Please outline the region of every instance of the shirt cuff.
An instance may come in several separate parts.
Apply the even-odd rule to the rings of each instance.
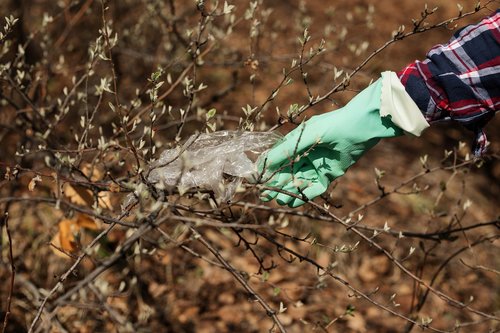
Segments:
[[[382,89],[380,113],[380,117],[390,116],[393,123],[402,129],[407,133],[417,136],[420,136],[423,130],[430,126],[429,125],[417,105],[409,95],[395,73],[393,72],[387,71],[382,73]]]

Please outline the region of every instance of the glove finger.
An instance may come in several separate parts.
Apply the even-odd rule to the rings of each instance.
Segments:
[[[283,190],[293,193],[300,196],[299,188],[301,189],[309,186],[310,182],[318,177],[311,173],[311,179],[304,177],[304,173],[314,168],[311,163],[308,159],[304,157],[293,165],[294,176],[293,179],[291,174],[289,177],[289,183],[282,187]],[[284,193],[279,193],[276,198],[277,202],[281,205],[286,205],[290,202],[296,198],[288,195]]]
[[[311,200],[320,195],[326,191],[328,187],[330,182],[327,177],[326,177],[320,173],[319,174],[311,161],[310,160],[309,166],[305,167],[300,171],[296,174],[296,178],[304,181],[305,186],[301,186],[301,191],[307,198]],[[305,203],[302,199],[295,198],[287,204],[291,207],[294,208],[304,204]]]
[[[289,183],[292,179],[290,171],[290,167],[285,167],[283,170],[273,176],[271,180],[267,181],[265,185],[268,187],[273,187],[281,189]],[[266,202],[270,201],[276,197],[280,193],[272,190],[264,190],[261,194],[260,199]]]
[[[326,186],[322,183],[318,182],[319,183],[314,183],[310,186],[302,190],[302,193],[310,200],[312,200],[318,196],[319,196],[325,192],[328,188],[328,186]],[[294,208],[298,207],[306,203],[302,200],[297,198],[294,198],[294,200],[288,203],[289,207]]]
[[[261,192],[259,197],[261,201],[266,202],[268,202],[272,200],[277,196],[278,192],[273,191],[269,190],[266,190]]]
[[[276,202],[281,205],[286,205],[295,198],[284,193],[279,193],[276,197]],[[293,193],[294,194],[299,195],[299,193],[296,186],[294,186],[293,181],[286,186],[282,188],[282,190]]]
[[[313,131],[313,125],[310,121],[300,125],[288,134],[266,154],[266,166],[270,167],[274,167],[278,165],[289,164],[295,157],[297,155],[301,153],[314,144],[322,137]]]
[[[276,187],[295,194],[300,195],[301,190],[305,190],[304,194],[309,198],[313,198],[324,192],[328,186],[329,182],[327,178],[320,173],[318,173],[312,161],[306,156],[303,156],[300,160],[293,164],[293,178],[290,170],[290,166],[285,167],[280,173],[274,176],[266,185],[270,187]],[[263,191],[262,201],[269,201],[275,198],[280,205],[291,205],[292,202],[297,201],[295,207],[304,203],[304,201],[284,193],[270,190]]]

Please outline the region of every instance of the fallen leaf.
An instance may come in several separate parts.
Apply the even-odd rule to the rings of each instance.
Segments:
[[[63,187],[64,194],[68,197],[71,202],[75,204],[84,206],[93,207],[94,205],[94,196],[91,190],[86,187],[76,184],[65,183]],[[82,173],[92,182],[97,182],[102,180],[102,172],[96,168],[92,168],[89,163],[82,166]],[[112,209],[111,198],[111,192],[107,191],[99,192],[97,200],[99,207],[103,208]],[[118,189],[110,187],[110,191],[120,191],[118,184]],[[83,181],[86,178],[81,177]]]
[[[185,310],[178,316],[178,320],[182,323],[186,323],[190,321],[194,320],[199,317],[198,316],[199,308],[196,306],[190,306]]]
[[[239,309],[239,308],[232,305],[221,306],[217,311],[217,314],[222,322],[229,323],[233,323],[233,324],[241,322],[245,317],[244,312]]]
[[[218,297],[218,301],[222,303],[223,304],[234,304],[235,302],[235,298],[233,293],[227,292],[222,292]]]
[[[112,210],[113,208],[111,202],[111,192],[100,192],[98,197],[98,201],[99,207],[106,208]]]
[[[97,167],[93,167],[90,163],[85,163],[82,167],[81,169],[84,175],[85,174],[93,183],[102,179],[102,172]]]
[[[168,289],[167,285],[158,283],[154,281],[153,281],[149,284],[148,289],[148,290],[152,297],[156,299],[164,294],[168,291]]]
[[[90,230],[94,230],[94,231],[99,229],[94,219],[84,214],[77,214],[75,218],[76,218],[76,223],[79,227],[84,228]]]
[[[34,191],[37,182],[41,182],[42,180],[41,176],[39,175],[35,175],[37,176],[33,177],[28,185],[28,188],[30,192]]]
[[[82,186],[66,183],[65,182],[63,189],[64,193],[69,200],[76,205],[92,207],[94,206],[94,196],[90,190]],[[98,197],[98,201],[99,207],[109,209],[113,209],[111,202],[111,192],[105,191],[99,193]]]
[[[353,332],[357,332],[362,333],[366,332],[366,322],[363,317],[362,318],[359,314],[354,316],[349,316],[345,319],[347,319],[347,325]]]
[[[109,191],[113,193],[119,193],[121,190],[120,185],[116,183],[112,182],[111,182],[108,187],[109,187]]]
[[[58,232],[54,236],[51,242],[55,247],[52,247],[53,252],[60,257],[67,258],[77,250],[78,246],[77,238],[80,228],[73,220],[68,219],[64,219],[59,222],[58,227]]]
[[[66,182],[63,187],[64,193],[72,203],[83,206],[87,206],[91,207],[94,201],[93,196],[91,191],[81,186],[76,185],[74,186]]]
[[[380,278],[386,274],[390,269],[390,265],[388,261],[385,256],[376,256],[364,258],[358,270],[358,276],[362,281],[366,283],[375,281],[376,279]]]
[[[68,259],[72,254],[76,253],[81,246],[80,241],[82,232],[86,229],[95,231],[99,229],[94,220],[88,216],[83,214],[77,214],[74,218],[61,220],[58,225],[58,231],[51,240],[52,246],[53,244],[52,251],[59,256]]]

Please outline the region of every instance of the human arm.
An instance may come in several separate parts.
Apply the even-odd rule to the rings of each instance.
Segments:
[[[500,10],[476,24],[462,29],[456,33],[449,43],[432,48],[426,60],[414,62],[396,75],[391,72],[383,73],[381,78],[360,93],[344,107],[335,111],[313,117],[291,132],[269,152],[261,164],[264,180],[267,186],[293,193],[294,197],[274,190],[263,191],[262,198],[265,202],[274,199],[280,204],[296,207],[326,191],[331,181],[340,176],[368,150],[383,138],[399,136],[405,132],[417,135],[430,123],[450,117],[476,132],[475,154],[483,153],[487,145],[483,129],[485,124],[500,106]]]
[[[399,72],[398,76],[406,90],[421,110],[429,124],[446,119],[451,119],[460,123],[475,133],[473,148],[474,153],[477,157],[485,152],[488,144],[484,128],[487,123],[500,108],[500,9],[482,20],[477,24],[467,26],[457,31],[448,43],[443,45],[437,45],[429,51],[425,60],[412,63]]]

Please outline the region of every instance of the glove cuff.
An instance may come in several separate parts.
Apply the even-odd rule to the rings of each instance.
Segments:
[[[409,95],[395,73],[390,71],[382,72],[382,89],[380,111],[380,117],[391,116],[391,121],[396,125],[407,133],[417,136],[420,136],[421,132],[429,126],[417,105]]]

